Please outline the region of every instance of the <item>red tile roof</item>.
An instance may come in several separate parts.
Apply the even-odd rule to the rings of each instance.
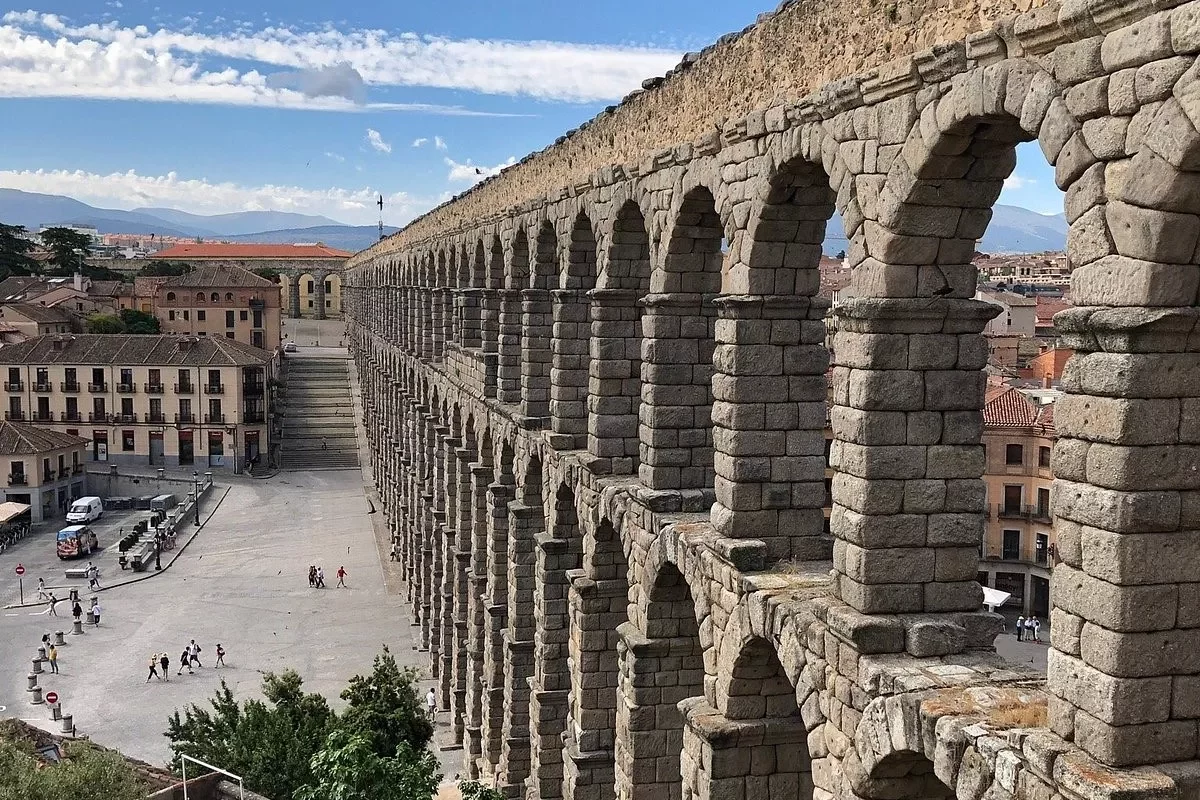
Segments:
[[[354,253],[330,247],[320,243],[309,245],[279,244],[203,243],[201,244],[181,244],[154,253],[152,257],[157,260],[184,259],[284,259],[288,260],[303,259],[347,259]]]
[[[989,387],[986,392],[983,413],[985,426],[994,427],[1036,427],[1053,428],[1053,404],[1039,406],[1014,387]]]

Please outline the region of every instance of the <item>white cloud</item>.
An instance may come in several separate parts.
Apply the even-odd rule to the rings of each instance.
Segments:
[[[474,184],[486,178],[499,174],[503,169],[516,163],[516,158],[511,156],[506,161],[492,167],[473,164],[470,159],[463,163],[459,163],[448,157],[443,160],[449,168],[448,180],[452,182],[468,182]]]
[[[419,148],[426,144],[429,140],[423,137],[419,137],[413,141],[411,147],[415,148]]]
[[[1019,176],[1021,175],[1013,174],[1004,180],[1003,188],[1007,190],[1021,190],[1037,184],[1035,179]]]
[[[616,99],[638,86],[645,76],[662,74],[678,61],[678,52],[645,48],[538,41],[460,40],[381,30],[323,28],[309,31],[278,26],[240,26],[220,34],[162,28],[152,31],[144,25],[123,26],[118,22],[74,26],[58,15],[11,11],[0,19],[0,95],[98,97],[269,105],[349,111],[356,104],[342,96],[307,96],[302,87],[271,85],[273,68],[303,71],[306,77],[332,69],[353,70],[366,86],[427,87],[575,102]],[[375,104],[368,107],[383,110],[421,110],[439,113],[463,113],[465,109],[415,104]],[[242,72],[226,65],[231,61],[249,62],[256,67]]]
[[[366,140],[371,147],[378,152],[389,154],[392,152],[392,145],[383,139],[381,134],[376,129],[368,128],[366,134]]]
[[[345,157],[332,151],[327,151],[323,154],[327,157],[339,163],[345,162]]]
[[[439,136],[434,136],[434,142],[436,149],[442,151],[446,151],[448,147],[444,139]]]
[[[133,170],[103,175],[79,170],[0,170],[0,187],[71,196],[82,201],[106,207],[130,209],[141,206],[170,207],[201,214],[213,214],[252,210],[275,210],[324,215],[348,223],[368,225],[377,221],[377,189],[372,187],[315,189],[306,187],[273,185],[250,186],[229,182],[214,183],[202,178],[184,178],[173,172],[156,176],[139,174]],[[403,191],[384,195],[389,224],[402,224],[436,204],[438,198],[417,198]]]

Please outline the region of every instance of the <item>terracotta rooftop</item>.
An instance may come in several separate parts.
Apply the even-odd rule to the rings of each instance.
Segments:
[[[985,394],[985,401],[983,410],[984,424],[989,427],[1053,427],[1053,404],[1039,405],[1030,400],[1026,395],[1014,387],[989,386]]]
[[[186,273],[166,279],[159,287],[203,287],[207,288],[242,287],[267,288],[278,286],[277,284],[250,271],[236,266],[220,264],[203,264]]]
[[[354,253],[330,247],[320,243],[308,245],[290,244],[201,243],[203,244],[181,244],[156,252],[153,257],[158,260],[183,259],[280,259],[284,260],[307,259],[347,259]]]
[[[168,334],[47,334],[0,348],[0,364],[22,364],[37,365],[52,364],[183,366],[253,366],[266,364],[271,358],[270,352],[224,337],[184,337]]]
[[[30,424],[15,423],[6,421],[0,423],[0,456],[28,455],[67,448],[87,445],[89,441],[77,436]]]

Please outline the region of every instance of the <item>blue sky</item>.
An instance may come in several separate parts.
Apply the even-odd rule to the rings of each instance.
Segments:
[[[376,191],[387,197],[386,221],[398,225],[475,181],[477,168],[490,172],[548,143],[640,84],[641,78],[664,73],[688,50],[699,49],[725,32],[742,28],[773,4],[680,0],[602,0],[588,3],[557,0],[468,0],[326,3],[298,0],[246,3],[156,0],[53,0],[53,6],[0,7],[0,119],[17,123],[0,125],[0,186],[65,195],[106,207],[169,206],[201,214],[265,208],[319,214],[356,225],[374,222]],[[1035,146],[1020,148],[1018,168],[1002,200],[1044,213],[1062,210],[1051,172]]]

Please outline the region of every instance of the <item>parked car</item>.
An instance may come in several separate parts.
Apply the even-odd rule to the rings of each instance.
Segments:
[[[288,353],[293,353],[298,352],[298,348],[297,344],[293,341],[289,341],[283,344],[283,352]]]

